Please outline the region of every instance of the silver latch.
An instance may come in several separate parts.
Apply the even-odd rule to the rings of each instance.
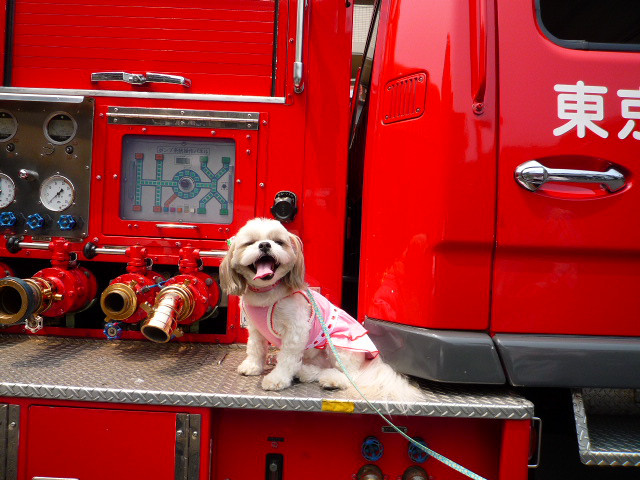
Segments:
[[[116,81],[123,82],[134,85],[143,85],[149,83],[161,83],[181,85],[185,87],[191,87],[191,81],[185,77],[181,76],[158,73],[154,73],[148,72],[144,74],[139,74],[124,72],[94,72],[91,76],[91,82],[110,81]]]
[[[624,187],[626,182],[624,174],[611,167],[605,172],[569,169],[558,169],[546,167],[536,160],[530,160],[518,166],[515,171],[515,178],[518,184],[530,191],[535,191],[540,187],[548,182],[564,182],[587,183],[595,183],[600,184],[608,191],[612,193]]]

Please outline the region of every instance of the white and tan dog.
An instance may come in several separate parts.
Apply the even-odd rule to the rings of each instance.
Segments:
[[[269,341],[279,347],[276,367],[261,380],[264,390],[280,390],[290,386],[296,376],[301,382],[317,381],[324,388],[349,388],[351,385],[347,378],[336,366],[336,360],[325,340],[314,311],[304,279],[305,271],[301,240],[290,233],[276,220],[257,218],[248,222],[231,241],[228,253],[221,264],[220,277],[223,290],[229,294],[242,296],[243,310],[247,318],[249,334],[246,359],[238,366],[238,373],[245,375],[261,375],[264,370]],[[422,398],[421,392],[379,358],[373,344],[359,323],[315,292],[311,292],[317,308],[321,309],[332,338],[342,362],[362,392],[378,399],[400,401],[416,401]]]

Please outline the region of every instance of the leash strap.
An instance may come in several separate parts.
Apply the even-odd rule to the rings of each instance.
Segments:
[[[416,441],[403,432],[377,409],[365,396],[360,390],[354,381],[341,360],[333,343],[328,329],[325,324],[323,316],[312,294],[311,290],[307,287],[307,293],[313,309],[319,321],[326,338],[339,366],[347,378],[369,407],[376,413],[390,426],[413,445],[442,463],[470,478],[476,480],[488,480],[483,477],[462,466]]]

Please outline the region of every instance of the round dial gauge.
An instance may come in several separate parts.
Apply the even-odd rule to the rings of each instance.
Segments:
[[[51,142],[55,144],[63,144],[68,142],[75,136],[77,129],[76,121],[71,116],[64,112],[58,112],[50,116],[49,116],[45,123],[44,128],[45,137]]]
[[[7,141],[11,139],[15,134],[17,130],[17,122],[15,118],[8,112],[4,111],[0,111],[0,141]]]
[[[53,175],[42,182],[40,190],[40,201],[44,207],[52,211],[62,211],[71,206],[74,201],[75,195],[75,188],[70,180],[60,175]]]
[[[14,200],[15,196],[15,185],[12,179],[8,175],[4,174],[0,174],[0,208],[5,208]]]

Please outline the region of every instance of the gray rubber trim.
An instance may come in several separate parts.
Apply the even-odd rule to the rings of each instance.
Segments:
[[[500,354],[510,383],[515,386],[582,387],[621,388],[640,388],[640,338],[628,337],[606,337],[561,335],[510,334],[496,334],[493,338]]]
[[[364,324],[369,331],[369,335],[380,351],[384,360],[400,372],[417,377],[441,382],[460,383],[504,384],[506,380],[495,346],[488,334],[480,332],[437,330],[408,326],[367,318]]]

